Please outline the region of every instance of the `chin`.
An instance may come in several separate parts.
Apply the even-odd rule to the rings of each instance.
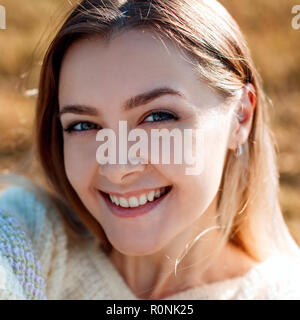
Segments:
[[[140,241],[125,239],[127,240],[112,241],[112,239],[108,239],[112,245],[114,249],[125,255],[130,256],[144,256],[154,254],[158,252],[162,249],[161,242],[159,243],[161,244],[153,243],[145,243]]]

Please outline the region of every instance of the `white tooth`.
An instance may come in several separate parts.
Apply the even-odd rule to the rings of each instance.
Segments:
[[[144,205],[147,201],[147,197],[146,194],[142,194],[139,199],[139,203],[140,205]]]
[[[117,205],[119,205],[119,201],[117,197],[115,196],[113,196],[114,203]]]
[[[111,202],[115,203],[114,202],[114,200],[112,196],[110,195],[109,195]]]
[[[148,200],[149,201],[153,201],[155,192],[153,190],[149,192],[147,196]]]
[[[135,207],[139,206],[139,202],[137,198],[135,197],[130,197],[129,200],[129,206],[131,207]]]
[[[158,191],[155,191],[155,196],[156,198],[160,197],[160,190],[156,190]]]
[[[120,202],[120,206],[125,207],[129,207],[128,201],[124,198],[121,197],[119,200]]]

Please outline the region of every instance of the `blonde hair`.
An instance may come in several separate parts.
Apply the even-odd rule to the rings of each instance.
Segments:
[[[85,207],[68,181],[64,168],[62,128],[57,118],[58,110],[58,80],[61,63],[64,55],[73,42],[92,36],[98,36],[108,41],[114,33],[142,27],[147,28],[175,42],[189,54],[201,79],[205,79],[209,85],[227,98],[235,99],[243,86],[250,83],[255,87],[256,103],[251,131],[247,142],[243,146],[243,152],[240,158],[235,157],[233,151],[228,150],[224,167],[220,188],[220,196],[218,200],[218,212],[220,216],[220,224],[223,228],[223,239],[219,249],[230,239],[256,260],[260,261],[275,251],[296,252],[298,247],[289,233],[282,216],[278,200],[278,171],[275,152],[276,144],[271,130],[268,112],[269,104],[262,89],[261,80],[254,66],[245,40],[236,22],[218,2],[213,0],[156,0],[150,1],[84,0],[74,8],[54,38],[46,53],[42,67],[36,113],[35,130],[36,148],[38,159],[49,182],[57,203],[65,203],[60,208],[60,213],[66,222],[76,234],[85,233],[78,226],[77,215],[84,226],[93,233],[107,251],[112,248],[101,226]]]

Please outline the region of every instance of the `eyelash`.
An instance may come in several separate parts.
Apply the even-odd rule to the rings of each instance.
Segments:
[[[173,119],[171,120],[175,120],[175,121],[179,119],[180,118],[172,113],[164,111],[153,111],[144,118],[146,119],[150,116],[152,116],[152,118],[154,114],[160,114],[160,116],[163,115],[167,115],[172,117]],[[156,121],[148,121],[148,123],[151,122],[161,122],[170,121],[171,119],[166,120],[165,118],[164,120]]]
[[[78,130],[73,129],[79,124],[87,124],[95,126],[100,128],[98,130],[102,129],[97,125],[93,123],[86,121],[79,121],[77,122],[71,123],[66,129],[62,129],[67,133],[70,134],[74,132],[78,132],[87,131],[93,130],[94,129]],[[173,117],[173,119],[166,119],[155,121],[147,121],[148,123],[151,122],[163,122],[172,120],[176,120],[175,121],[179,119],[179,117],[169,112],[161,111],[152,111],[152,112],[144,118],[146,119],[150,116],[152,116],[154,120],[153,114],[159,114],[161,118],[162,116],[163,115],[167,115]]]
[[[97,125],[87,121],[80,121],[78,122],[71,123],[66,129],[63,130],[67,133],[70,134],[73,132],[77,132],[88,131],[92,129],[81,130],[77,130],[73,129],[78,125],[81,124],[85,124],[92,125],[100,128],[98,130],[102,129]]]

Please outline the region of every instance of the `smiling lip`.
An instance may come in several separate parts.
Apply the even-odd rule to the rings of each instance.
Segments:
[[[146,204],[136,207],[129,207],[127,208],[119,206],[118,206],[110,201],[108,194],[104,193],[105,192],[99,191],[99,193],[104,199],[108,207],[113,214],[119,217],[126,218],[130,218],[138,216],[145,214],[149,212],[162,202],[170,192],[172,188],[170,186],[165,194],[151,202],[147,202]]]

